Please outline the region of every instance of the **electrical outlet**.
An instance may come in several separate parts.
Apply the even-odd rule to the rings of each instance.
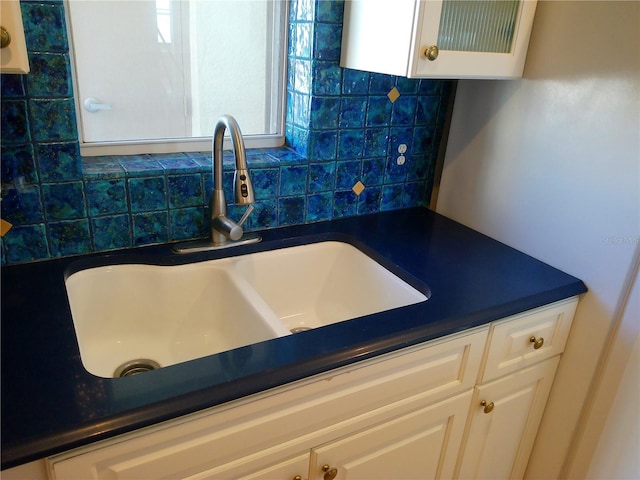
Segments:
[[[398,146],[397,150],[400,155],[398,156],[396,161],[398,166],[403,165],[406,161],[406,157],[404,156],[404,152],[405,154],[407,150],[407,145],[403,143]]]

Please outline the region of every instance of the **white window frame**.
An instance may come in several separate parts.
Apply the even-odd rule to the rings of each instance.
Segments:
[[[74,100],[76,112],[78,135],[81,156],[87,157],[96,156],[107,156],[196,152],[207,151],[211,150],[211,136],[117,141],[89,142],[84,142],[83,128],[81,118],[81,103],[77,93],[78,80],[75,67],[75,59],[71,33],[68,37],[71,65],[71,74],[74,87]],[[275,9],[271,18],[272,32],[280,31],[280,41],[273,53],[279,56],[279,68],[269,70],[271,81],[275,84],[278,94],[276,101],[271,101],[271,113],[277,117],[276,134],[252,135],[243,136],[246,148],[266,148],[283,146],[285,142],[286,102],[288,39],[288,30],[289,2],[285,0],[275,0],[281,8]],[[67,3],[74,0],[64,0],[66,22],[68,30],[73,28]],[[224,148],[230,148],[229,138],[225,138]]]

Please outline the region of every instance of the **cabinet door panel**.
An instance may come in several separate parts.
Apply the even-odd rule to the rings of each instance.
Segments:
[[[321,466],[326,465],[337,469],[336,480],[414,480],[420,478],[448,478],[452,476],[455,459],[461,440],[471,392],[468,392],[422,409],[320,447],[312,449],[310,479],[322,479],[324,474]]]
[[[309,452],[307,451],[297,456],[270,464],[264,461],[269,455],[263,455],[258,459],[250,457],[241,459],[182,479],[184,480],[291,480],[299,474],[303,479],[307,477],[309,466]],[[269,465],[260,469],[260,464],[266,464]]]
[[[461,463],[460,478],[466,479],[485,478],[522,478],[546,403],[559,360],[559,355],[538,364],[477,388],[473,400],[476,407],[470,418],[470,427]],[[483,400],[488,404],[493,402],[493,410],[482,405]]]

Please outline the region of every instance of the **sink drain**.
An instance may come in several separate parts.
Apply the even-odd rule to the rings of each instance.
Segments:
[[[152,360],[146,359],[135,359],[137,360],[128,361],[121,365],[115,370],[114,375],[115,378],[124,377],[130,376],[146,372],[157,369],[161,367],[158,363]]]
[[[290,330],[293,334],[302,332],[307,331],[312,329],[310,327],[306,327],[302,326],[301,327],[297,327],[293,328]]]

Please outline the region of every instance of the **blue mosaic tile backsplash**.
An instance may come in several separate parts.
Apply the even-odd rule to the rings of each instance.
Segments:
[[[1,264],[12,264],[207,236],[208,196],[212,187],[211,152],[158,155],[141,155],[80,158],[63,0],[21,0],[31,72],[26,75],[1,75],[1,142],[2,218],[14,225],[1,240]],[[256,210],[247,222],[250,230],[313,222],[428,204],[430,199],[435,163],[445,120],[445,111],[452,89],[451,81],[417,80],[345,69],[339,66],[344,1],[314,0],[294,0],[290,1],[286,129],[286,148],[247,150],[256,196]],[[225,157],[225,180],[229,193],[232,189],[232,159]],[[244,210],[230,205],[230,216],[238,219]],[[400,145],[406,146],[403,165],[397,163]]]

